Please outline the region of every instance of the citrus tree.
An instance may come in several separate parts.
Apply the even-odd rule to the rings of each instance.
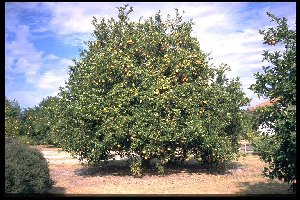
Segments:
[[[131,169],[134,174],[142,174],[142,166],[147,166],[150,159],[157,158],[156,168],[162,173],[166,164],[178,157],[185,159],[194,158],[210,166],[220,166],[235,157],[238,150],[238,143],[243,127],[244,114],[240,111],[240,107],[247,104],[249,100],[244,95],[238,78],[230,80],[226,78],[225,72],[230,69],[225,65],[218,67],[209,64],[209,57],[200,49],[198,40],[191,36],[193,21],[184,22],[177,9],[175,18],[167,17],[164,21],[159,11],[153,17],[135,22],[129,20],[129,14],[134,10],[127,5],[119,8],[118,20],[111,18],[106,21],[103,17],[99,22],[95,17],[92,22],[95,28],[93,35],[95,41],[87,41],[88,48],[80,53],[80,60],[74,60],[74,65],[69,67],[69,78],[64,88],[60,88],[59,101],[56,111],[58,120],[54,128],[61,146],[66,150],[84,158],[91,162],[97,162],[110,159],[116,154],[129,157],[131,161]]]
[[[49,97],[44,98],[39,104],[40,105],[33,107],[35,108],[29,108],[25,109],[22,113],[22,121],[21,119],[22,125],[22,135],[26,136],[26,139],[27,137],[29,143],[34,144],[55,144],[54,136],[53,135],[52,128],[55,122],[56,122],[55,111],[53,110],[58,102],[58,98],[49,96]]]
[[[277,99],[276,103],[272,106],[256,110],[256,124],[258,125],[264,123],[275,130],[275,136],[264,135],[256,141],[256,150],[260,153],[261,157],[264,161],[269,163],[269,167],[264,170],[265,175],[271,178],[278,178],[290,183],[295,183],[296,177],[296,30],[289,29],[286,18],[278,18],[270,13],[266,14],[271,18],[271,22],[275,22],[278,26],[259,31],[264,37],[264,43],[269,45],[274,48],[279,45],[283,45],[284,50],[271,52],[268,50],[263,52],[264,60],[271,65],[263,67],[263,73],[255,72],[256,81],[257,82],[249,87],[260,96],[266,97],[270,99]],[[295,192],[295,184],[292,184]]]
[[[5,96],[5,136],[10,137],[15,137],[19,135],[20,133],[21,127],[21,123],[20,119],[21,109],[19,103],[15,100],[12,101],[10,100]]]

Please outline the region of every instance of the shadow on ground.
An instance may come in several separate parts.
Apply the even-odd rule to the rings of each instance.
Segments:
[[[87,177],[100,176],[107,176],[111,175],[116,176],[131,176],[132,174],[130,170],[130,164],[129,160],[111,160],[106,163],[102,162],[95,164],[85,164],[79,169],[75,170],[75,174],[81,176]],[[209,174],[216,174],[220,175],[229,174],[234,170],[238,169],[242,166],[238,163],[233,161],[233,162],[228,163],[226,169],[223,170],[209,169],[200,163],[195,160],[191,160],[183,163],[178,162],[174,162],[170,163],[165,166],[165,171],[164,175],[169,175],[173,174],[182,173],[182,172],[191,174],[196,173],[200,174],[204,173]],[[147,168],[143,168],[143,175],[154,176],[159,175],[155,167],[155,163],[152,162]]]
[[[240,191],[236,194],[243,194],[262,195],[260,194],[269,195],[276,195],[280,194],[290,196],[294,196],[288,191],[289,187],[289,184],[283,182],[273,181],[275,180],[271,180],[267,182],[254,182],[256,183],[250,182],[243,182],[239,183],[239,187],[241,187]]]
[[[64,194],[66,190],[65,187],[57,187],[53,186],[49,191],[49,194],[50,196],[54,194],[56,195],[57,194]]]
[[[44,197],[59,196],[64,194],[66,190],[65,187],[57,187],[53,186],[48,192],[49,193],[23,193],[25,194],[21,193],[5,193],[5,197],[28,197],[26,198],[35,197],[42,197],[42,198]]]

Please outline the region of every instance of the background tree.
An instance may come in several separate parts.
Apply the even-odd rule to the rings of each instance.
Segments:
[[[193,157],[210,166],[220,166],[235,157],[238,151],[238,143],[243,127],[244,114],[240,110],[241,106],[246,105],[249,101],[244,95],[238,78],[230,80],[226,78],[225,73],[229,68],[225,65],[215,67],[208,64],[208,55],[201,51],[197,39],[191,36],[193,21],[183,22],[177,10],[174,20],[169,15],[164,21],[159,11],[152,17],[143,21],[133,22],[129,21],[129,14],[134,10],[127,6],[119,8],[118,20],[102,18],[99,23],[95,17],[92,23],[95,27],[93,34],[95,41],[87,41],[88,49],[80,52],[80,60],[74,60],[74,66],[70,66],[69,77],[65,87],[60,89],[59,102],[56,111],[58,120],[54,129],[63,148],[92,162],[99,162],[113,157],[112,151],[122,156],[128,156],[132,160],[131,169],[134,174],[142,174],[142,167],[148,163],[151,158],[158,158],[157,166],[158,172],[163,172],[165,164],[172,161],[177,155],[185,159]]]
[[[56,120],[57,120],[55,116],[55,111],[53,110],[58,102],[58,98],[56,97],[50,97],[50,96],[45,98],[38,104],[40,105],[33,107],[35,108],[28,108],[23,111],[22,116],[22,134],[27,137],[22,139],[26,140],[26,138],[28,142],[35,145],[38,144],[55,144],[57,143],[54,138],[53,134],[53,130],[52,128]]]
[[[256,150],[260,153],[261,157],[264,161],[269,163],[269,167],[265,169],[264,173],[267,177],[282,179],[286,182],[291,183],[295,183],[296,179],[296,30],[289,29],[286,18],[278,18],[270,13],[266,14],[271,18],[271,22],[275,22],[278,26],[259,31],[264,37],[264,44],[270,44],[272,49],[280,45],[284,45],[284,50],[271,52],[268,50],[263,53],[264,58],[263,61],[269,62],[270,66],[263,66],[264,73],[255,72],[256,81],[257,82],[249,87],[260,96],[266,97],[270,99],[279,99],[273,106],[256,110],[256,125],[264,123],[275,130],[275,136],[264,135],[256,141]],[[292,184],[294,191],[296,190],[295,184]]]
[[[5,96],[5,136],[10,137],[15,137],[19,135],[20,134],[21,126],[20,117],[21,111],[19,103],[15,100],[12,101],[10,100]]]

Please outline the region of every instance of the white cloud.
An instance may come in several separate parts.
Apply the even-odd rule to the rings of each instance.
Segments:
[[[94,27],[91,23],[94,16],[98,18],[103,17],[109,17],[111,12],[110,8],[112,8],[112,4],[108,3],[94,3],[90,2],[82,3],[67,3],[48,3],[44,5],[48,7],[52,15],[52,18],[49,25],[50,28],[65,45],[78,46],[84,47],[83,41],[87,41],[92,39],[91,34],[94,29]],[[99,15],[100,12],[104,14]],[[103,13],[104,12],[107,12],[107,14]],[[115,10],[115,8],[112,9]]]
[[[31,82],[39,69],[42,63],[42,56],[43,52],[37,51],[32,43],[27,39],[30,35],[29,31],[28,26],[22,25],[17,25],[13,30],[17,38],[13,41],[5,41],[5,56],[6,60],[5,65],[5,69],[10,72],[16,74],[20,73],[24,73],[26,77],[27,81]]]
[[[94,29],[93,25],[91,23],[94,15],[98,20],[102,17],[107,19],[111,17],[117,18],[118,12],[116,8],[122,6],[127,3],[118,2],[119,3],[94,3],[90,2],[86,3],[50,3],[44,4],[52,12],[52,19],[49,25],[52,31],[68,45],[77,46],[83,46],[82,41],[90,40],[91,39],[90,35]],[[215,23],[224,24],[225,22],[225,18],[224,14],[213,15],[205,16],[208,13],[212,12],[217,4],[213,5],[210,3],[201,4],[187,3],[128,3],[128,4],[134,8],[134,12],[129,16],[132,21],[137,21],[142,15],[144,19],[154,15],[159,10],[161,10],[164,17],[168,14],[175,16],[174,8],[179,8],[179,11],[186,10],[186,17],[192,17],[201,14],[206,22],[209,21],[206,28],[213,27]],[[201,9],[198,9],[200,5]]]
[[[67,76],[65,75],[55,73],[50,71],[49,73],[49,71],[45,73],[40,77],[39,78],[37,82],[37,86],[42,89],[49,89],[53,90],[53,89],[57,90],[60,86],[63,86],[62,81],[62,80],[66,80]]]
[[[210,57],[212,57],[211,63],[213,63],[218,66],[222,63],[225,63],[229,65],[231,69],[231,71],[227,73],[228,77],[230,78],[238,76],[242,77],[252,75],[254,71],[258,71],[261,67],[262,54],[263,50],[261,43],[261,38],[258,33],[251,29],[246,29],[238,32],[231,32],[228,34],[223,34],[222,32],[208,31],[202,33],[198,38],[200,45],[201,49],[208,53],[211,52]]]
[[[16,83],[16,80],[10,76],[6,76],[6,83],[5,87],[6,95],[11,99],[17,99],[20,103],[21,107],[32,107],[42,101],[42,99],[48,96],[56,96],[59,91],[59,87],[63,87],[68,77],[68,66],[74,64],[71,60],[58,57],[50,54],[51,55],[45,56],[49,59],[44,59],[43,65],[40,68],[39,72],[34,75],[32,81],[28,83],[29,82],[22,83],[18,81],[19,87]]]
[[[49,54],[45,56],[44,59],[47,60],[55,60],[59,58],[59,57],[53,54]]]
[[[58,87],[63,85],[67,77],[67,73],[68,65],[72,64],[71,60],[59,57],[53,54],[46,54],[35,47],[32,32],[32,27],[23,22],[20,21],[19,16],[20,12],[24,10],[28,5],[24,7],[20,6],[20,4],[9,4],[6,8],[5,45],[5,88],[6,94],[9,98],[18,100],[22,107],[31,107],[38,104],[44,97],[51,95],[56,95],[58,91]],[[37,9],[33,4],[30,8]]]
[[[49,93],[58,92],[58,88],[64,86],[65,82],[68,78],[68,66],[73,64],[73,61],[66,59],[62,59],[58,57],[55,58],[55,60],[53,56],[52,62],[45,65],[45,67],[47,71],[39,76],[36,81],[36,87],[39,89],[45,89],[49,91]]]

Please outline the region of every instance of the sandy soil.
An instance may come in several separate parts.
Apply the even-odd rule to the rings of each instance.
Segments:
[[[231,164],[225,172],[221,173],[210,173],[204,169],[195,161],[190,161],[182,165],[178,164],[166,168],[166,174],[163,176],[159,175],[154,171],[145,171],[143,178],[136,178],[131,175],[129,167],[129,163],[124,160],[119,159],[110,162],[104,166],[90,166],[80,163],[77,158],[73,158],[69,153],[63,151],[59,148],[55,148],[47,146],[36,146],[44,155],[49,162],[51,177],[55,180],[55,184],[50,191],[51,194],[146,194],[198,194],[229,194],[234,195],[257,194],[288,194],[289,185],[285,183],[275,180],[271,180],[261,175],[261,173],[266,164],[259,160],[257,155],[248,154],[246,157],[242,156]]]

